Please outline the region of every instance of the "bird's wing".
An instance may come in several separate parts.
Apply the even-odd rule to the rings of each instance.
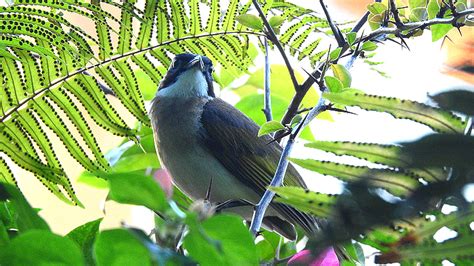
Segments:
[[[217,98],[214,98],[206,103],[203,108],[203,112],[201,118],[202,127],[201,141],[217,159],[221,162],[223,166],[244,184],[255,191],[260,195],[264,193],[275,173],[282,150],[282,148],[275,142],[270,143],[272,139],[268,136],[257,137],[259,126],[249,118],[231,105]],[[273,203],[272,207],[276,209],[282,216],[291,222],[299,224],[306,232],[312,232],[315,228],[315,222],[314,218],[286,205]],[[301,177],[292,165],[289,163],[284,182],[284,186],[298,186],[306,188],[305,184]]]

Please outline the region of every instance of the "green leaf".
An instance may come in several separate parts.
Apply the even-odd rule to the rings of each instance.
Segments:
[[[410,21],[420,21],[425,20],[428,14],[427,9],[427,1],[425,0],[409,0],[410,17]]]
[[[258,132],[258,135],[259,137],[265,135],[276,132],[285,128],[279,121],[269,121],[262,125]]]
[[[438,0],[430,0],[427,6],[428,18],[429,19],[434,19],[437,15],[440,10],[440,6],[438,2]]]
[[[318,217],[325,218],[330,216],[332,206],[333,206],[337,199],[337,195],[326,194],[310,191],[306,189],[299,187],[270,187],[270,190],[274,192],[279,196],[275,200],[282,203],[287,204],[296,208],[302,211],[307,212]]]
[[[387,10],[387,6],[385,4],[377,2],[370,4],[367,6],[367,10],[372,14],[377,15],[377,14],[381,14]]]
[[[281,16],[274,16],[269,19],[269,23],[273,30],[278,29],[285,20],[285,18]]]
[[[339,58],[340,54],[342,50],[342,49],[343,48],[339,47],[330,52],[329,59],[331,61],[333,61]]]
[[[292,118],[292,119],[290,123],[290,127],[292,127],[292,128],[300,123],[303,118],[302,115],[298,114],[296,115]]]
[[[11,202],[11,206],[14,207],[16,224],[18,225],[18,230],[23,233],[35,229],[48,231],[50,230],[48,225],[37,213],[30,205],[18,189],[12,185],[0,182],[0,203],[7,201]]]
[[[276,253],[269,241],[265,239],[264,239],[256,243],[257,252],[259,257],[260,262],[261,261],[270,261],[274,258]]]
[[[49,265],[53,264],[58,265],[84,265],[84,261],[79,248],[73,241],[67,238],[56,235],[47,231],[37,230],[33,230],[22,234],[14,238],[7,247],[0,251],[0,261],[6,265]]]
[[[330,92],[334,92],[335,93],[339,92],[343,89],[343,85],[341,81],[337,78],[330,76],[326,76],[324,77],[325,83]]]
[[[343,88],[345,88],[350,87],[352,80],[351,74],[350,73],[343,65],[337,64],[332,64],[331,66],[334,76],[342,82]]]
[[[435,25],[429,26],[432,34],[432,41],[434,42],[442,38],[452,29],[453,29],[453,26],[449,24],[439,24]]]
[[[144,153],[127,156],[122,156],[112,167],[113,172],[131,172],[144,169],[156,169],[160,168],[160,163],[155,151],[151,153]]]
[[[465,123],[457,116],[447,111],[429,106],[424,104],[412,101],[395,98],[365,94],[359,92],[347,91],[348,92],[334,93],[325,93],[324,97],[334,103],[343,104],[349,106],[357,106],[363,109],[373,111],[386,112],[399,119],[408,119],[428,126],[437,132],[456,133],[463,133],[464,131]]]
[[[102,220],[102,218],[86,223],[76,228],[65,236],[74,241],[81,249],[83,255],[85,259],[87,265],[94,265],[93,249],[93,245],[97,235],[99,231],[99,227]]]
[[[363,43],[361,47],[361,50],[368,51],[372,51],[376,49],[377,47],[377,46],[374,42],[370,41],[367,41]]]
[[[353,45],[356,39],[357,33],[355,32],[351,32],[346,35],[347,41],[350,45]]]
[[[123,229],[114,229],[101,232],[98,236],[94,246],[94,252],[97,266],[108,265],[152,265],[152,259],[149,252],[146,247],[142,244],[138,238],[128,231]]]
[[[98,172],[97,175],[108,180],[110,188],[110,197],[111,199],[120,203],[139,205],[147,207],[155,211],[163,211],[169,206],[163,191],[155,181],[149,176],[135,172],[119,173],[106,173]]]
[[[437,102],[440,107],[446,109],[455,111],[463,113],[467,115],[474,116],[474,92],[466,90],[461,89],[457,90],[453,90],[445,92],[439,93],[433,96],[430,96],[430,98]]]
[[[197,261],[201,265],[259,265],[257,251],[254,240],[249,231],[242,221],[241,217],[233,215],[221,214],[212,217],[202,222],[202,228],[192,228],[189,233],[185,236],[183,245],[188,252],[190,257]]]
[[[263,26],[262,22],[259,17],[256,16],[251,14],[242,14],[244,15],[240,15],[235,18],[239,23],[249,28],[257,30],[263,30]]]
[[[95,188],[102,189],[106,189],[109,187],[107,181],[101,178],[99,178],[91,173],[86,171],[85,171],[78,177],[77,182],[88,185]]]

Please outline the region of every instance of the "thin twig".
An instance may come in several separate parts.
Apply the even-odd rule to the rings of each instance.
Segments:
[[[294,71],[284,50],[274,31],[273,30],[265,16],[265,15],[259,4],[257,0],[252,0],[253,3],[255,7],[258,12],[260,17],[265,25],[267,38],[276,46],[282,56],[291,78],[295,91],[299,91],[300,85],[299,85],[295,75]]]
[[[264,107],[263,111],[265,115],[267,121],[269,121],[273,120],[272,116],[271,101],[270,79],[270,69],[269,56],[268,45],[268,41],[265,37],[264,43],[265,49],[265,69],[264,78]]]

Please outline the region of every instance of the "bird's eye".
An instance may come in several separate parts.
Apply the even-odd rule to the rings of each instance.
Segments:
[[[214,72],[214,67],[211,65],[209,69],[209,70],[211,73]]]

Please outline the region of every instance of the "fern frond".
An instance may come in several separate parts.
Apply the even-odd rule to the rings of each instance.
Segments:
[[[369,181],[372,185],[386,189],[389,192],[396,196],[403,197],[414,191],[414,189],[420,185],[416,177],[406,173],[385,169],[373,169],[362,166],[356,166],[341,164],[333,162],[308,159],[291,159],[292,162],[305,168],[322,174],[332,176],[346,182],[350,181],[365,180]]]
[[[0,7],[0,122],[2,126],[0,138],[0,152],[10,160],[1,159],[0,176],[8,182],[15,182],[8,164],[15,164],[31,172],[53,193],[63,200],[79,204],[68,178],[61,165],[62,159],[57,156],[49,139],[50,132],[59,138],[73,158],[89,171],[108,170],[109,166],[103,155],[92,128],[93,123],[113,134],[134,139],[136,131],[129,128],[123,117],[111,103],[108,97],[116,97],[124,108],[146,127],[149,123],[136,72],[145,73],[157,87],[171,61],[172,54],[187,52],[192,52],[206,55],[235,75],[246,70],[253,63],[247,52],[248,35],[262,35],[252,31],[245,31],[235,23],[235,17],[247,11],[249,5],[240,6],[238,0],[230,0],[228,8],[222,11],[218,0],[212,0],[207,3],[192,0],[186,1],[147,0],[144,4],[134,0],[119,2],[111,0],[86,2],[65,0],[20,0],[8,7]],[[78,20],[86,22],[94,27],[86,27],[72,21]],[[108,6],[118,10],[117,17],[108,11]]]
[[[445,180],[447,175],[442,168],[437,168],[405,169],[410,164],[410,160],[401,156],[401,147],[394,145],[384,145],[372,143],[361,143],[338,141],[333,142],[329,141],[315,141],[304,145],[307,147],[318,149],[333,153],[340,156],[344,155],[351,156],[374,163],[386,165],[391,167],[400,168],[422,178],[426,181],[429,182]]]
[[[408,119],[425,125],[438,132],[445,133],[464,133],[465,122],[461,120],[461,118],[451,112],[436,108],[417,102],[390,97],[371,95],[350,91],[346,92],[338,93],[327,93],[324,97],[335,103],[343,104],[349,106],[357,106],[363,109],[373,111],[386,112],[399,119]]]

